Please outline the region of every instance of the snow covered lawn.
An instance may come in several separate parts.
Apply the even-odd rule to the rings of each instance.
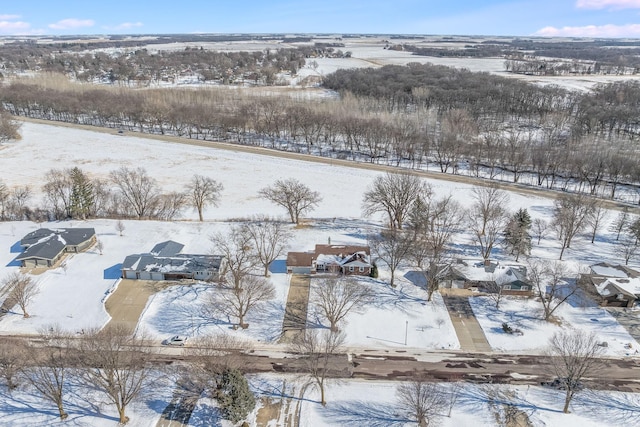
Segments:
[[[495,310],[495,304],[489,297],[472,297],[470,300],[471,306],[492,348],[496,351],[513,353],[514,352],[541,353],[546,347],[552,335],[562,330],[577,329],[595,334],[599,342],[607,342],[606,354],[610,356],[621,356],[632,355],[640,346],[618,322],[607,312],[603,309],[598,307],[576,307],[564,303],[554,314],[561,325],[543,320],[541,304],[533,299],[506,298],[501,301],[499,310]],[[524,335],[508,334],[502,330],[502,325],[505,321],[514,329],[520,329]],[[632,343],[632,349],[624,348],[628,343]]]

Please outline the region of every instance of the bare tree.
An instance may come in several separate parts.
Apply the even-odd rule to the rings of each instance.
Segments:
[[[4,182],[0,181],[0,221],[4,221],[8,219],[8,207],[10,195],[9,189]]]
[[[626,206],[618,215],[614,220],[611,225],[611,230],[616,232],[616,240],[619,240],[621,232],[627,228],[630,222],[630,217],[629,212]]]
[[[138,168],[134,170],[125,167],[121,167],[120,169],[112,171],[110,174],[111,179],[118,189],[121,195],[131,207],[136,216],[140,219],[150,216],[158,200],[159,194],[159,189],[154,179],[148,176],[146,170],[142,168]]]
[[[7,298],[10,302],[19,306],[23,313],[23,317],[26,318],[31,317],[27,311],[27,307],[39,293],[38,282],[31,277],[20,272],[11,273],[3,279],[2,284],[3,294],[7,294]]]
[[[504,285],[506,284],[507,278],[503,276],[496,277],[493,274],[488,283],[483,286],[487,292],[487,296],[495,303],[496,310],[499,310],[500,303],[502,302],[504,295]]]
[[[203,210],[208,205],[218,206],[221,193],[223,189],[223,185],[208,177],[195,174],[192,178],[190,183],[187,188],[188,191],[191,196],[191,201],[198,213],[200,221],[203,221]]]
[[[380,235],[374,236],[369,239],[372,247],[372,252],[389,267],[391,273],[390,286],[395,287],[394,277],[396,270],[402,261],[406,259],[411,250],[413,241],[410,235],[406,232],[397,229],[383,230]]]
[[[7,338],[0,348],[0,378],[4,378],[8,391],[10,392],[19,386],[16,381],[18,374],[24,366],[28,352],[24,341],[20,339],[15,339]]]
[[[245,318],[249,311],[262,305],[275,297],[275,288],[269,281],[262,277],[249,275],[243,276],[238,287],[233,287],[220,284],[218,287],[219,292],[211,296],[207,309],[211,309],[222,312],[230,317],[236,317],[241,328],[245,329],[249,326],[245,322]]]
[[[539,245],[541,240],[546,234],[548,228],[548,224],[545,220],[538,218],[537,218],[533,221],[532,225],[532,229],[533,233],[537,240],[537,244]]]
[[[96,239],[96,248],[101,256],[103,254],[104,246],[103,241],[98,239],[97,241]]]
[[[21,127],[21,124],[15,120],[13,118],[3,107],[0,111],[0,143],[10,140],[20,140],[21,138],[19,131]]]
[[[623,240],[619,240],[616,244],[614,248],[614,253],[625,260],[625,265],[628,265],[630,260],[636,256],[638,252],[638,246],[636,242],[632,239],[628,238],[624,238]]]
[[[430,200],[425,203],[421,201],[415,201],[409,220],[409,226],[414,235],[409,256],[414,261],[417,268],[421,270],[425,277],[428,295],[428,301],[431,301],[434,292],[438,290],[451,262],[450,247],[453,236],[458,232],[463,222],[464,212],[460,205],[450,196],[435,200]]]
[[[115,227],[119,234],[119,236],[123,236],[123,232],[124,232],[126,228],[124,223],[120,220],[119,219],[116,223]]]
[[[56,218],[61,219],[72,217],[72,199],[74,184],[70,174],[70,170],[50,169],[45,176],[46,181],[43,187],[45,195]]]
[[[506,205],[508,201],[508,195],[494,186],[487,187],[474,187],[472,198],[475,200],[468,213],[469,226],[480,248],[481,255],[485,260],[490,258],[494,246],[503,232],[507,217]]]
[[[587,222],[591,230],[591,243],[594,243],[596,235],[603,222],[605,221],[609,214],[603,203],[599,201],[595,201],[591,209],[587,218]]]
[[[296,179],[291,178],[284,180],[278,180],[270,187],[263,188],[258,194],[275,204],[285,208],[289,215],[292,223],[299,224],[301,215],[311,211],[323,200],[318,192],[314,191]]]
[[[413,203],[420,200],[424,202],[430,198],[432,193],[431,187],[420,178],[418,176],[407,173],[390,173],[376,177],[370,189],[364,194],[362,206],[364,215],[372,215],[379,212],[385,212],[388,218],[390,229],[401,229],[404,223],[412,209]]]
[[[599,345],[595,335],[578,330],[555,333],[550,341],[547,354],[550,358],[550,367],[552,372],[566,391],[563,412],[568,413],[571,400],[583,387],[582,381],[596,371],[600,364],[599,357],[603,352],[603,347]]]
[[[474,201],[470,211],[470,215],[477,224],[476,228],[478,228],[480,234],[484,235],[488,224],[496,219],[502,219],[506,214],[506,207],[509,201],[509,197],[507,193],[499,189],[497,185],[493,184],[487,187],[474,187],[472,190],[472,198]]]
[[[559,197],[555,202],[552,225],[556,231],[561,242],[561,250],[559,258],[561,260],[565,250],[569,248],[573,238],[584,229],[593,209],[593,203],[582,195],[570,195],[566,194]]]
[[[375,296],[369,287],[360,283],[355,279],[350,277],[346,277],[319,279],[320,283],[316,283],[313,289],[311,300],[317,307],[330,324],[330,329],[336,333],[338,330],[338,323],[348,315],[352,311],[356,312],[365,307]]]
[[[244,227],[235,226],[231,228],[228,234],[217,233],[212,235],[210,239],[213,244],[212,252],[216,255],[222,255],[225,261],[223,274],[227,275],[227,280],[233,284],[234,288],[239,289],[242,280],[256,269],[259,261],[257,256],[252,237]]]
[[[426,427],[433,424],[438,418],[444,416],[444,412],[448,405],[447,397],[447,393],[439,386],[435,383],[426,381],[419,377],[411,381],[401,383],[396,389],[397,401],[400,410],[407,414],[409,418],[417,422],[419,427]]]
[[[579,288],[577,284],[577,280],[566,280],[569,273],[567,268],[562,262],[558,261],[551,262],[539,260],[532,260],[528,265],[527,273],[529,279],[533,286],[533,290],[540,301],[543,307],[544,320],[549,321],[554,312],[563,304],[577,293]]]
[[[18,220],[21,220],[25,218],[27,209],[26,205],[28,201],[29,201],[33,194],[30,186],[24,185],[25,186],[14,187],[11,193],[9,204],[10,204],[10,210],[12,214],[12,217]]]
[[[251,238],[256,256],[264,268],[264,276],[268,278],[270,264],[283,254],[292,236],[291,232],[285,224],[279,221],[268,220],[268,217],[257,217],[243,226],[244,230]]]
[[[301,334],[297,336],[291,346],[291,352],[301,355],[301,361],[307,374],[309,374],[317,387],[319,388],[321,396],[321,405],[326,406],[325,389],[326,380],[332,369],[332,356],[338,352],[340,347],[344,342],[345,338],[342,333],[329,330],[320,331],[307,329]]]
[[[65,420],[68,416],[64,408],[64,402],[63,398],[66,379],[72,366],[71,352],[72,348],[69,335],[56,326],[44,329],[40,336],[47,345],[29,349],[29,353],[31,360],[28,367],[24,368],[24,375],[27,380],[43,397],[56,405],[61,420]]]
[[[119,415],[119,422],[124,425],[130,420],[126,413],[126,409],[131,402],[138,397],[143,390],[150,371],[147,362],[147,348],[142,337],[134,337],[127,328],[122,326],[108,326],[99,331],[93,330],[85,334],[81,344],[81,351],[83,374],[88,382],[102,391],[115,406]]]

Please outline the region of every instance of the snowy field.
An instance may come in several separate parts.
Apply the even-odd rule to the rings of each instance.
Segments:
[[[28,222],[0,222],[0,278],[19,268],[12,262],[19,253],[19,238],[39,227],[94,227],[104,245],[103,256],[94,248],[66,259],[67,270],[57,268],[36,276],[41,291],[29,307],[32,318],[23,319],[17,308],[0,319],[0,334],[35,333],[52,323],[74,332],[103,325],[110,319],[104,308],[104,299],[116,287],[120,264],[127,255],[149,251],[156,243],[171,239],[184,244],[186,253],[210,253],[210,234],[227,231],[232,220],[262,213],[281,217],[284,213],[256,195],[259,190],[277,179],[293,177],[300,180],[322,195],[324,199],[305,227],[295,229],[289,249],[297,251],[311,250],[316,243],[366,244],[367,234],[380,230],[382,217],[361,218],[361,193],[380,172],[221,150],[44,125],[24,124],[23,141],[0,146],[0,177],[10,186],[29,184],[33,187],[36,201],[41,199],[42,178],[49,168],[79,166],[94,176],[106,178],[109,172],[121,166],[142,167],[167,191],[182,189],[194,172],[220,180],[225,187],[220,207],[207,209],[204,223],[195,222],[196,213],[188,210],[181,222],[125,221],[124,236],[118,236],[113,219],[35,224]],[[396,273],[397,289],[388,287],[389,272],[382,266],[379,279],[368,283],[379,290],[379,300],[361,313],[351,313],[344,324],[348,346],[384,348],[403,347],[406,330],[408,348],[457,349],[458,343],[439,295],[427,303],[425,292],[415,286],[409,266],[404,265]],[[640,348],[617,323],[601,309],[564,306],[557,312],[563,326],[550,326],[537,319],[539,306],[533,302],[505,301],[500,312],[493,311],[489,303],[478,298],[471,301],[492,346],[500,352],[537,352],[556,330],[572,326],[594,331],[609,344],[609,354],[623,356],[629,352],[622,346],[631,341],[635,349]],[[351,381],[328,386],[328,408],[321,408],[312,389],[302,406],[302,426],[339,425],[340,417],[389,415],[395,400],[395,385]],[[177,333],[194,334],[231,330],[228,323],[196,318],[197,295],[212,291],[207,286],[174,286],[152,297],[138,326],[161,338]],[[533,425],[603,426],[602,416],[616,426],[636,398],[620,394],[589,395],[590,401],[575,401],[586,409],[568,416],[561,413],[557,391],[518,388],[518,400],[526,402],[522,409],[532,412]],[[278,296],[249,318],[250,328],[232,332],[254,341],[273,342],[280,332],[288,283],[282,259],[272,265],[272,279]],[[55,411],[25,389],[13,395],[0,394],[0,418],[9,425],[36,426],[55,425]],[[593,245],[585,236],[579,236],[565,257],[572,268],[601,261],[616,261],[612,251],[615,236],[604,227]],[[64,425],[91,426],[115,425],[112,411],[104,403],[86,407],[86,399],[94,399],[93,395],[78,388],[69,392],[72,418]],[[471,389],[454,409],[452,417],[443,420],[444,426],[473,425],[494,425],[493,416],[480,395]],[[153,387],[154,396],[143,398],[131,408],[137,426],[154,426],[170,397],[171,386]],[[541,197],[510,193],[510,210],[527,207],[533,218],[551,219],[552,200]],[[436,196],[453,195],[464,207],[470,204],[472,186],[430,179]],[[555,260],[559,252],[558,241],[550,234],[538,245],[534,243],[534,256]],[[462,234],[455,243],[459,255],[479,255],[468,234]],[[205,426],[214,410],[202,400],[191,425]],[[496,330],[504,320],[526,332],[523,337],[506,337]],[[616,409],[600,408],[601,413],[589,411],[607,398],[617,403]],[[511,258],[498,248],[494,257],[504,260]]]

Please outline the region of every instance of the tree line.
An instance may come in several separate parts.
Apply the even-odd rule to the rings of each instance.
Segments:
[[[167,134],[202,140],[227,141],[338,158],[416,168],[436,167],[442,173],[464,173],[474,176],[639,202],[640,174],[635,147],[638,130],[636,123],[640,84],[630,82],[599,86],[587,94],[571,93],[555,87],[539,88],[519,81],[444,67],[414,64],[407,67],[394,66],[371,70],[342,70],[326,77],[325,86],[340,91],[341,98],[310,101],[224,89],[182,90],[144,90],[113,89],[71,84],[67,79],[50,76],[29,80],[18,80],[0,89],[0,98],[8,112],[15,115],[122,129],[155,134]]]

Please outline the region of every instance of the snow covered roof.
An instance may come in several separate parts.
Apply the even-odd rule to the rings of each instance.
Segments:
[[[478,259],[464,260],[460,259],[450,267],[455,273],[468,281],[479,282],[495,282],[503,284],[511,283],[516,281],[527,282],[526,266],[518,264],[503,264],[496,262],[485,263],[484,260]]]
[[[640,273],[628,267],[620,265],[615,265],[603,262],[590,266],[591,271],[593,275],[615,278],[625,278],[636,277],[640,276]]]
[[[640,278],[610,278],[596,285],[596,288],[599,294],[606,297],[616,293],[623,293],[640,299]]]
[[[128,255],[123,262],[122,269],[126,270],[169,273],[174,272],[187,272],[219,270],[222,262],[222,256],[218,255],[206,255],[178,254],[166,257],[156,256],[151,254]]]

